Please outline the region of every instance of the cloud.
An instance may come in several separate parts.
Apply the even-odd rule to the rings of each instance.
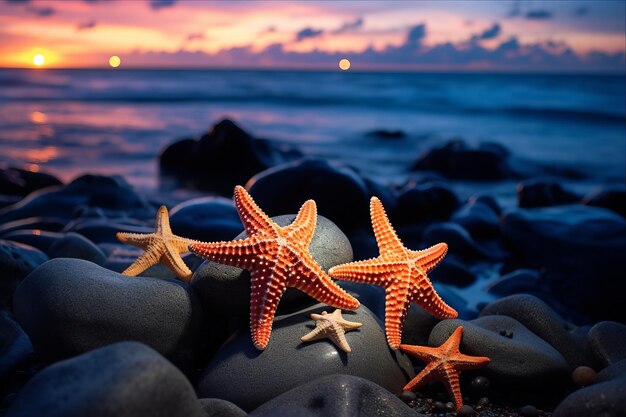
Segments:
[[[200,32],[195,32],[187,35],[186,40],[188,42],[202,40],[206,39],[204,33]]]
[[[360,17],[353,21],[344,23],[342,26],[332,32],[335,34],[339,34],[352,31],[358,29],[362,27],[364,23],[364,18]]]
[[[30,7],[29,6],[28,11],[40,17],[48,17],[53,15],[57,12],[54,8],[50,7]]]
[[[484,40],[493,39],[499,36],[501,29],[500,25],[498,23],[494,23],[492,27],[487,29],[481,33],[478,37],[479,39]]]
[[[586,15],[589,13],[589,9],[587,7],[583,6],[576,8],[573,12],[574,16],[579,17],[581,17]]]
[[[419,48],[423,39],[426,37],[426,28],[425,24],[419,24],[410,28],[407,34],[406,43],[405,41],[405,46],[410,47],[415,47]]]
[[[150,0],[149,4],[152,9],[157,10],[164,8],[171,7],[175,5],[175,3],[179,0]]]
[[[25,4],[30,2],[30,0],[5,0],[5,3],[10,4]]]
[[[505,17],[509,18],[513,18],[517,17],[521,15],[521,8],[520,1],[514,1],[512,4],[511,8]]]
[[[94,28],[97,24],[98,23],[94,20],[90,20],[79,23],[77,26],[77,30],[81,31]]]
[[[310,27],[308,27],[299,31],[296,35],[296,39],[297,41],[301,41],[308,38],[313,38],[321,36],[324,32],[324,30],[322,29],[314,29]]]
[[[553,14],[551,11],[539,9],[535,9],[537,10],[532,10],[528,11],[525,15],[526,19],[535,20],[547,20],[553,18]]]

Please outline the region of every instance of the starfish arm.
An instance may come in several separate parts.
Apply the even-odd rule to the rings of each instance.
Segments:
[[[351,349],[349,345],[345,336],[345,330],[338,325],[330,329],[330,333],[329,337],[334,343],[337,346],[346,353],[350,353]]]
[[[143,253],[127,268],[122,272],[123,275],[132,276],[136,276],[144,271],[150,267],[158,263],[160,255],[157,251],[153,250],[148,250]]]
[[[326,337],[323,333],[324,328],[321,326],[317,326],[317,327],[307,334],[301,337],[301,341],[306,342],[308,342],[318,340],[323,338]]]
[[[249,269],[255,267],[257,262],[259,266],[265,262],[265,258],[271,257],[270,250],[265,241],[253,237],[241,240],[220,242],[205,243],[203,242],[193,243],[188,246],[189,251],[205,259],[211,260],[218,263],[229,265],[244,269]]]
[[[416,265],[418,265],[427,273],[434,269],[443,259],[448,251],[448,247],[446,243],[440,243],[423,250],[417,251],[409,251],[411,257],[414,261]]]
[[[375,236],[377,241],[381,256],[392,253],[401,253],[405,252],[405,248],[396,233],[388,218],[384,208],[380,200],[376,197],[372,197],[370,203],[370,215]]]
[[[416,357],[425,362],[431,362],[440,356],[438,348],[432,348],[434,347],[411,345],[402,344],[398,347],[401,351],[410,355]]]
[[[125,232],[117,232],[116,237],[120,242],[145,249],[151,242],[154,238],[154,234],[129,233]]]
[[[410,305],[410,301],[402,290],[390,291],[393,287],[388,288],[385,303],[385,330],[388,343],[393,350],[397,350],[400,346],[404,322],[408,309]]]
[[[328,274],[333,278],[346,280],[364,284],[372,284],[381,286],[386,288],[389,284],[390,279],[405,268],[407,264],[400,262],[388,262],[379,257],[366,260],[358,261],[331,267]]]
[[[404,386],[403,390],[406,391],[412,390],[416,390],[425,385],[436,378],[434,371],[438,364],[437,362],[429,362],[426,366],[419,374],[408,383]]]
[[[170,235],[172,234],[170,226],[169,216],[167,208],[164,204],[158,210],[156,220],[156,234],[161,235]]]
[[[274,316],[279,302],[286,289],[286,284],[285,272],[276,265],[272,264],[259,269],[251,271],[251,292],[250,323],[253,342],[255,347],[260,350],[264,350],[266,348],[270,338]]]
[[[455,405],[455,409],[458,411],[463,405],[462,397],[459,379],[459,373],[453,369],[448,369],[446,366],[445,371],[445,378],[442,378],[442,382],[443,382],[448,393],[450,398],[454,401]]]
[[[424,279],[420,280],[419,284],[414,290],[414,296],[413,301],[430,314],[440,318],[455,318],[459,316],[456,310],[446,304],[436,292],[429,279],[424,275]]]
[[[161,258],[161,261],[172,270],[176,273],[176,275],[184,281],[188,283],[191,281],[192,271],[190,270],[182,259],[179,252],[170,250],[172,249],[167,247]]]
[[[270,219],[254,201],[245,189],[244,187],[236,186],[234,193],[234,199],[237,211],[249,237],[262,231],[267,234],[271,234],[274,238],[277,236],[276,230],[277,228],[276,224]]]
[[[360,306],[359,301],[346,292],[334,282],[330,278],[321,268],[307,252],[297,259],[294,259],[293,265],[297,264],[299,259],[300,262],[292,273],[292,275],[288,285],[297,289],[305,293],[315,299],[332,307],[350,310],[355,310]]]
[[[170,238],[169,243],[179,254],[190,252],[189,245],[196,243],[202,243],[195,240],[184,238],[174,235]]]
[[[301,207],[295,219],[291,225],[287,226],[288,231],[287,240],[300,242],[305,248],[307,248],[313,237],[316,225],[317,212],[316,203],[312,200],[308,200]]]

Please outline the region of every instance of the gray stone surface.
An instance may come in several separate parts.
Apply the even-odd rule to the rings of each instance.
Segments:
[[[47,253],[50,258],[73,258],[86,260],[102,266],[106,259],[105,253],[101,249],[88,239],[81,235],[76,233],[68,233],[60,239],[55,241],[48,249]]]
[[[10,316],[8,312],[4,310],[0,310],[0,382],[11,372],[15,370],[34,353],[33,348],[28,337],[21,328]]]
[[[48,260],[48,257],[41,251],[33,247],[23,244],[6,240],[0,240],[0,307],[10,306],[14,291],[23,279],[38,266]]]
[[[175,234],[191,239],[206,241],[218,241],[231,240],[243,230],[243,226],[240,220],[232,200],[221,197],[202,197],[185,201],[172,208],[170,212],[170,224],[172,229]]]
[[[203,399],[198,400],[204,412],[204,417],[244,417],[248,414],[240,408],[234,404],[227,401],[213,398],[207,398]]]
[[[282,393],[319,377],[328,375],[347,374],[362,377],[378,384],[395,394],[402,392],[402,388],[415,374],[409,358],[399,351],[392,351],[388,346],[382,325],[366,307],[362,306],[355,312],[344,311],[343,315],[346,320],[363,323],[363,327],[346,333],[346,338],[352,350],[348,355],[326,339],[303,344],[299,339],[315,327],[309,314],[335,310],[322,304],[318,304],[289,315],[279,316],[275,319],[272,334],[266,351],[259,351],[254,348],[249,331],[242,331],[226,342],[214,357],[196,387],[199,397],[219,398],[232,402],[248,412]]]
[[[203,411],[196,398],[193,388],[185,376],[168,361],[149,347],[135,342],[124,342],[101,348],[49,366],[39,373],[22,389],[7,412],[6,417],[29,417],[36,416],[59,417],[205,417]]]
[[[620,323],[608,321],[604,321],[596,324],[590,330],[588,334],[588,339],[595,357],[605,366],[607,366],[622,360],[626,359],[626,325]]]

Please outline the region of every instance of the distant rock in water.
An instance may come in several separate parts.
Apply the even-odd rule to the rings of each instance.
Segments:
[[[607,208],[619,214],[623,217],[626,217],[626,190],[608,189],[601,189],[592,192],[585,196],[582,201],[583,204],[590,206]]]
[[[472,148],[461,140],[452,140],[441,147],[432,149],[421,156],[413,165],[412,170],[427,171],[435,171],[450,179],[490,181],[521,177],[509,164],[509,151],[500,145],[488,143],[481,144],[476,148]]]
[[[251,177],[257,173],[280,163],[299,158],[302,154],[294,149],[284,149],[267,140],[255,138],[243,130],[230,120],[226,119],[216,124],[210,132],[202,136],[199,140],[193,139],[184,139],[168,146],[160,155],[160,163],[161,177],[172,178],[182,185],[190,187],[213,191],[230,196],[235,185],[243,184]]]
[[[401,130],[396,130],[376,129],[378,130],[373,130],[367,133],[366,136],[374,138],[387,139],[403,139],[407,137],[406,133]]]
[[[543,207],[570,204],[581,201],[581,197],[565,189],[559,184],[554,182],[532,181],[528,181],[519,184],[517,187],[518,205],[523,208]]]
[[[50,186],[63,184],[59,179],[49,174],[37,172],[33,172],[13,167],[4,168],[0,167],[0,194],[10,195],[25,196],[36,190]]]

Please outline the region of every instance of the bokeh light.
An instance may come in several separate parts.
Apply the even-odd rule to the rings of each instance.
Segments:
[[[45,57],[41,54],[37,54],[33,57],[33,61],[34,65],[39,66],[43,65],[45,61]]]
[[[350,68],[351,64],[349,60],[345,58],[344,58],[339,61],[339,68],[344,71],[348,70]]]
[[[121,60],[119,56],[114,56],[116,55],[112,56],[111,56],[109,60],[109,64],[112,68],[116,68],[120,66],[121,62]]]
[[[47,116],[43,113],[39,111],[33,111],[30,115],[30,119],[32,123],[37,124],[45,124],[47,121]]]

